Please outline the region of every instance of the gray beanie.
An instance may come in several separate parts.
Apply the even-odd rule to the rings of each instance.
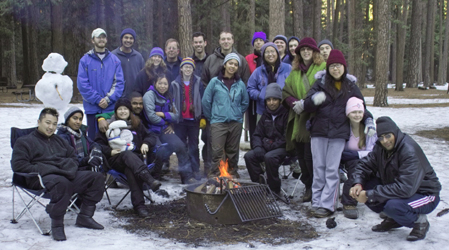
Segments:
[[[227,61],[232,60],[230,59],[234,59],[238,61],[239,67],[241,64],[240,57],[235,53],[229,53],[229,55],[228,53],[224,59],[223,64],[224,65],[225,65]]]
[[[318,47],[319,49],[321,45],[326,44],[330,45],[331,48],[334,49],[334,47],[331,41],[327,39],[325,39],[321,41],[318,43]]]
[[[83,117],[84,115],[83,111],[79,108],[75,106],[73,106],[69,108],[64,114],[65,121],[65,125],[67,125],[67,122],[71,116],[78,112],[82,114]]]
[[[280,85],[276,83],[271,83],[266,87],[265,100],[269,98],[274,98],[282,100],[282,91]]]

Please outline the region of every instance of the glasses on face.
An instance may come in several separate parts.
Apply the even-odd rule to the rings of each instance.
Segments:
[[[265,54],[268,55],[275,55],[276,53],[276,51],[266,51]]]
[[[378,140],[381,142],[385,140],[383,139],[387,139],[387,140],[391,138],[393,135],[392,133],[387,133],[389,134],[385,134],[378,137]]]
[[[344,65],[337,63],[333,63],[335,64],[332,64],[328,67],[331,69],[339,69]]]
[[[307,47],[304,47],[300,49],[301,52],[306,51],[312,51],[312,49]]]

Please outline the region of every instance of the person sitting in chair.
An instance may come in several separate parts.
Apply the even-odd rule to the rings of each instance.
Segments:
[[[267,177],[267,183],[271,190],[278,195],[280,195],[281,189],[281,181],[279,177],[278,169],[283,160],[287,156],[285,136],[288,117],[288,110],[281,105],[282,93],[281,87],[276,83],[271,83],[266,87],[265,102],[266,108],[258,123],[254,134],[251,139],[253,148],[249,152],[244,155],[245,162],[251,179],[254,182],[259,182],[260,175],[264,173],[260,163],[265,162]]]
[[[102,199],[105,179],[101,173],[86,171],[78,171],[79,163],[74,148],[70,145],[62,138],[54,134],[56,129],[59,115],[56,109],[52,108],[44,108],[41,112],[39,116],[37,129],[29,135],[22,136],[16,142],[12,154],[11,165],[14,172],[28,173],[37,172],[42,176],[42,181],[46,188],[46,192],[50,194],[50,202],[46,207],[46,211],[49,215],[51,219],[51,228],[53,240],[62,241],[66,240],[66,236],[64,230],[64,216],[72,195],[76,193],[81,197],[83,201],[80,208],[80,212],[76,219],[76,226],[94,229],[104,229],[104,227],[95,221],[92,217],[95,211],[97,203]],[[38,178],[27,179],[27,187],[34,189],[41,189],[40,183]]]

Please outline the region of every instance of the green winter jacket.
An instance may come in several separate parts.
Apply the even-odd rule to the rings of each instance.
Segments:
[[[236,122],[243,123],[243,116],[249,105],[249,98],[246,87],[242,80],[238,80],[232,85],[230,91],[219,77],[214,77],[209,83],[203,95],[202,102],[203,113],[207,120],[209,120],[211,124],[215,123],[232,122]]]
[[[304,74],[299,70],[292,70],[290,74],[285,81],[285,85],[282,92],[282,103],[289,111],[286,136],[286,150],[291,151],[295,149],[295,143],[300,142],[310,142],[310,132],[306,128],[306,122],[311,118],[312,114],[304,112],[299,115],[296,114],[286,101],[287,97],[293,97],[298,100],[303,99],[306,97],[308,91],[315,81],[315,74],[320,71],[326,68],[326,64],[324,61],[321,65],[312,64],[309,69],[305,75],[308,81],[308,87],[304,83]]]

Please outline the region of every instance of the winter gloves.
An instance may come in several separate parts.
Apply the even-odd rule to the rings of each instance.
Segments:
[[[365,121],[365,128],[364,132],[367,136],[371,137],[372,136],[376,133],[376,130],[373,119],[371,118],[367,118]]]
[[[304,100],[301,99],[301,100],[293,102],[294,106],[293,107],[294,112],[299,115],[303,112],[304,108]]]
[[[314,94],[313,93],[312,99],[314,103],[316,106],[320,105],[326,100],[326,96],[324,92],[320,91],[318,92]]]

